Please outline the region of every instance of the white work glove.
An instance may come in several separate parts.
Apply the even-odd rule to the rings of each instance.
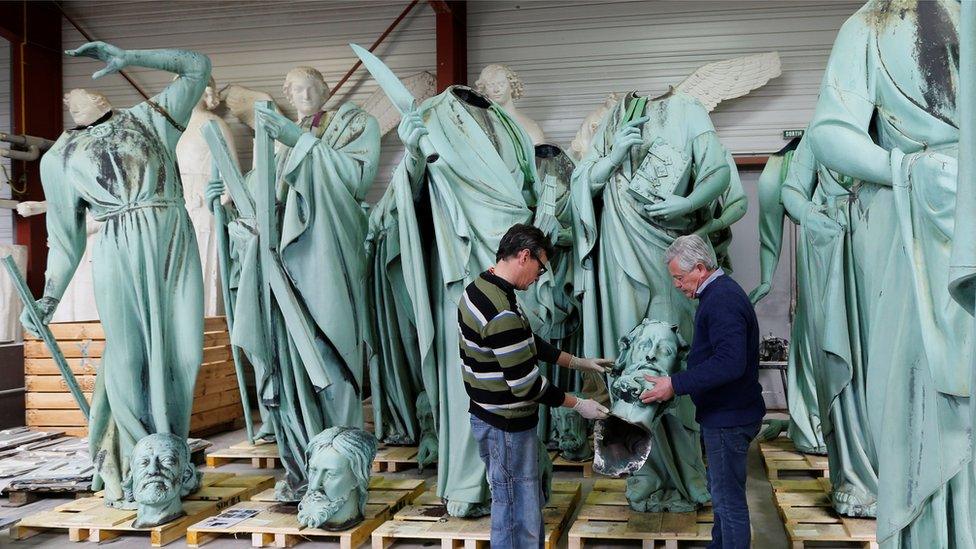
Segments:
[[[584,358],[573,356],[570,362],[569,368],[583,372],[592,372],[600,374],[608,373],[614,367],[614,360],[605,358]]]
[[[599,420],[606,419],[609,414],[609,409],[594,400],[581,398],[577,398],[577,403],[573,406],[573,410],[577,411],[583,418],[593,420]]]

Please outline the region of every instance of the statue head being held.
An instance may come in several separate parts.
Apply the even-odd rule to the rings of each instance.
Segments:
[[[659,320],[645,319],[620,341],[618,358],[611,375],[610,393],[613,401],[610,418],[597,423],[595,437],[596,455],[593,468],[604,474],[618,475],[633,472],[640,468],[650,451],[651,433],[655,424],[673,402],[644,404],[639,397],[642,392],[654,386],[646,380],[645,375],[658,377],[671,375],[678,369],[689,347],[674,325]]]
[[[197,488],[199,484],[198,472],[191,460],[189,448],[185,439],[169,433],[156,433],[144,437],[137,442],[131,454],[129,473],[126,480],[125,491],[129,493],[137,506],[137,517],[133,523],[133,527],[144,528],[151,527],[166,523],[184,515],[181,499]]]
[[[363,520],[367,502],[371,465],[377,450],[377,441],[371,433],[359,428],[337,426],[322,431],[311,440],[306,449],[306,458],[308,466],[308,489],[298,506],[298,520],[303,526],[334,531],[346,530]]]
[[[299,121],[320,111],[330,96],[330,90],[321,72],[310,66],[300,66],[292,69],[286,74],[282,89],[284,94],[297,111]]]

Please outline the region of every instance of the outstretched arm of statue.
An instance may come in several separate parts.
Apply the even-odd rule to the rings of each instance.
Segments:
[[[779,156],[772,156],[759,178],[758,183],[760,253],[760,269],[761,277],[760,284],[749,295],[750,300],[754,305],[769,293],[781,251],[784,218],[785,212],[781,199],[783,194],[782,173],[783,163],[787,160]]]

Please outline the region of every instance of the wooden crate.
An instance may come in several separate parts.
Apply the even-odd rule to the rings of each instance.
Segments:
[[[640,542],[644,548],[653,548],[662,545],[668,549],[676,549],[683,540],[699,543],[710,541],[713,519],[711,507],[706,507],[696,512],[678,513],[644,513],[631,510],[625,496],[626,483],[625,479],[600,479],[595,482],[593,490],[588,495],[569,533],[569,549],[581,549],[587,541],[602,540]]]
[[[487,547],[490,540],[491,516],[474,519],[459,518],[447,516],[446,507],[436,495],[436,489],[432,489],[421,496],[411,505],[394,514],[393,518],[375,530],[372,535],[372,549],[386,549],[400,540],[439,540],[442,547],[461,547],[470,548]],[[552,483],[553,494],[544,511],[546,549],[553,549],[568,525],[581,495],[581,483],[558,481]]]
[[[191,436],[202,436],[229,429],[243,421],[243,413],[227,328],[223,317],[207,317],[205,321],[203,360],[195,387],[190,430]],[[42,340],[28,336],[24,341],[26,401],[26,425],[33,427],[62,430],[71,436],[87,437],[87,425],[55,363]],[[105,347],[104,332],[98,321],[71,323],[53,323],[49,325],[86,398],[90,403],[97,372]]]
[[[404,470],[418,467],[417,457],[418,449],[416,446],[388,446],[384,445],[379,448],[372,464],[372,472],[400,472]]]
[[[842,543],[859,547],[876,549],[878,545],[876,541],[876,520],[869,518],[851,518],[838,515],[834,510],[830,501],[831,484],[828,478],[803,480],[779,480],[771,481],[777,508],[784,521],[788,537],[793,549],[802,549],[809,543],[817,543],[828,542],[833,544]]]
[[[550,451],[550,456],[554,470],[568,470],[578,472],[585,478],[589,478],[593,476],[592,459],[587,461],[577,462],[564,459],[558,452]]]
[[[231,510],[258,510],[258,515],[231,526],[219,527],[208,527],[202,523],[193,524],[187,531],[187,544],[191,547],[198,547],[222,536],[250,535],[254,547],[289,547],[303,540],[318,541],[337,539],[343,549],[356,548],[369,538],[370,534],[386,521],[398,510],[422,494],[427,484],[421,479],[392,479],[374,475],[370,482],[365,518],[363,522],[345,531],[335,532],[301,526],[297,520],[297,505],[276,503],[273,498],[273,489],[267,490],[253,497],[251,501],[235,505]]]
[[[817,478],[824,477],[829,477],[829,469],[827,456],[800,453],[789,439],[785,437],[779,437],[770,441],[760,443],[759,447],[769,480],[780,480],[783,473],[790,473],[800,476]]]
[[[236,475],[220,473],[205,473],[202,482],[202,488],[184,499],[183,506],[186,515],[168,523],[151,528],[136,528],[131,526],[137,511],[112,508],[105,505],[100,493],[92,497],[81,498],[46,511],[25,517],[16,525],[11,527],[11,538],[19,540],[25,539],[46,531],[65,530],[71,541],[85,541],[102,542],[127,534],[149,534],[152,547],[162,546],[185,536],[187,528],[199,521],[241,501],[245,501],[255,493],[274,485],[274,477],[267,475]]]
[[[233,445],[228,448],[214,451],[206,455],[206,464],[210,467],[217,467],[241,460],[250,461],[253,467],[273,469],[281,465],[277,444],[273,443],[260,443],[255,445],[245,441]]]

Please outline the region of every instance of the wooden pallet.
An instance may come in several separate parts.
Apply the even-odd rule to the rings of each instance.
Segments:
[[[204,320],[203,358],[196,382],[190,421],[190,436],[203,436],[232,427],[241,419],[242,410],[235,369],[231,355],[228,331],[223,317],[209,317]],[[43,341],[25,333],[24,354],[26,425],[47,430],[57,429],[73,436],[87,437],[87,423],[69,391],[55,363]],[[105,347],[105,334],[99,321],[54,323],[49,326],[85,397],[91,402],[97,372]]]
[[[830,495],[831,485],[828,478],[804,480],[781,480],[771,481],[777,508],[785,523],[787,534],[793,549],[803,549],[808,542],[822,542],[854,544],[860,547],[877,549],[878,545],[876,541],[876,520],[868,518],[851,518],[838,515],[831,506]]]
[[[206,463],[208,467],[218,467],[241,460],[250,461],[253,467],[273,469],[281,465],[277,444],[273,443],[261,443],[254,445],[245,441],[231,446],[227,448],[214,451],[206,455]]]
[[[152,547],[160,547],[185,536],[187,528],[197,522],[274,485],[274,477],[269,475],[235,475],[223,473],[205,473],[199,490],[184,499],[183,506],[186,515],[168,523],[151,528],[138,528],[131,526],[137,511],[107,507],[100,493],[94,496],[75,500],[46,511],[25,517],[15,526],[11,527],[11,539],[22,540],[50,530],[66,530],[70,540],[100,542],[128,534],[149,534]]]
[[[569,533],[569,549],[581,549],[587,541],[607,540],[618,541],[640,541],[645,548],[652,548],[662,545],[668,549],[676,549],[682,541],[706,542],[711,540],[713,517],[711,507],[706,507],[696,512],[680,513],[643,513],[630,510],[625,495],[626,483],[625,479],[599,479],[594,484],[594,488],[587,497]]]
[[[554,470],[569,470],[581,473],[584,478],[589,478],[593,476],[592,459],[584,462],[577,462],[564,459],[558,452],[550,452],[550,456]]]
[[[414,504],[406,507],[372,533],[372,549],[385,549],[401,540],[439,540],[442,547],[463,547],[467,548],[487,547],[490,540],[491,516],[474,519],[455,518],[447,515],[446,507],[436,495],[436,489],[432,488],[417,499]],[[553,494],[544,511],[546,549],[554,549],[560,537],[568,526],[581,495],[581,483],[558,481],[552,483]]]
[[[416,446],[384,446],[379,448],[372,464],[372,472],[399,472],[404,470],[418,467],[417,457],[418,449]]]
[[[251,501],[235,505],[231,510],[258,510],[258,515],[231,526],[219,527],[209,527],[202,522],[192,525],[187,531],[187,544],[191,547],[198,547],[223,536],[250,535],[253,547],[289,547],[303,540],[320,541],[337,538],[342,549],[352,549],[360,545],[399,509],[411,502],[424,492],[426,485],[422,479],[392,479],[374,475],[370,483],[365,520],[351,529],[339,532],[332,532],[320,529],[302,527],[297,520],[297,505],[274,502],[272,489],[254,496]]]
[[[828,456],[799,453],[789,439],[785,437],[780,437],[773,440],[759,443],[759,447],[768,476],[769,480],[779,480],[782,473],[791,473],[814,478],[829,477]]]

